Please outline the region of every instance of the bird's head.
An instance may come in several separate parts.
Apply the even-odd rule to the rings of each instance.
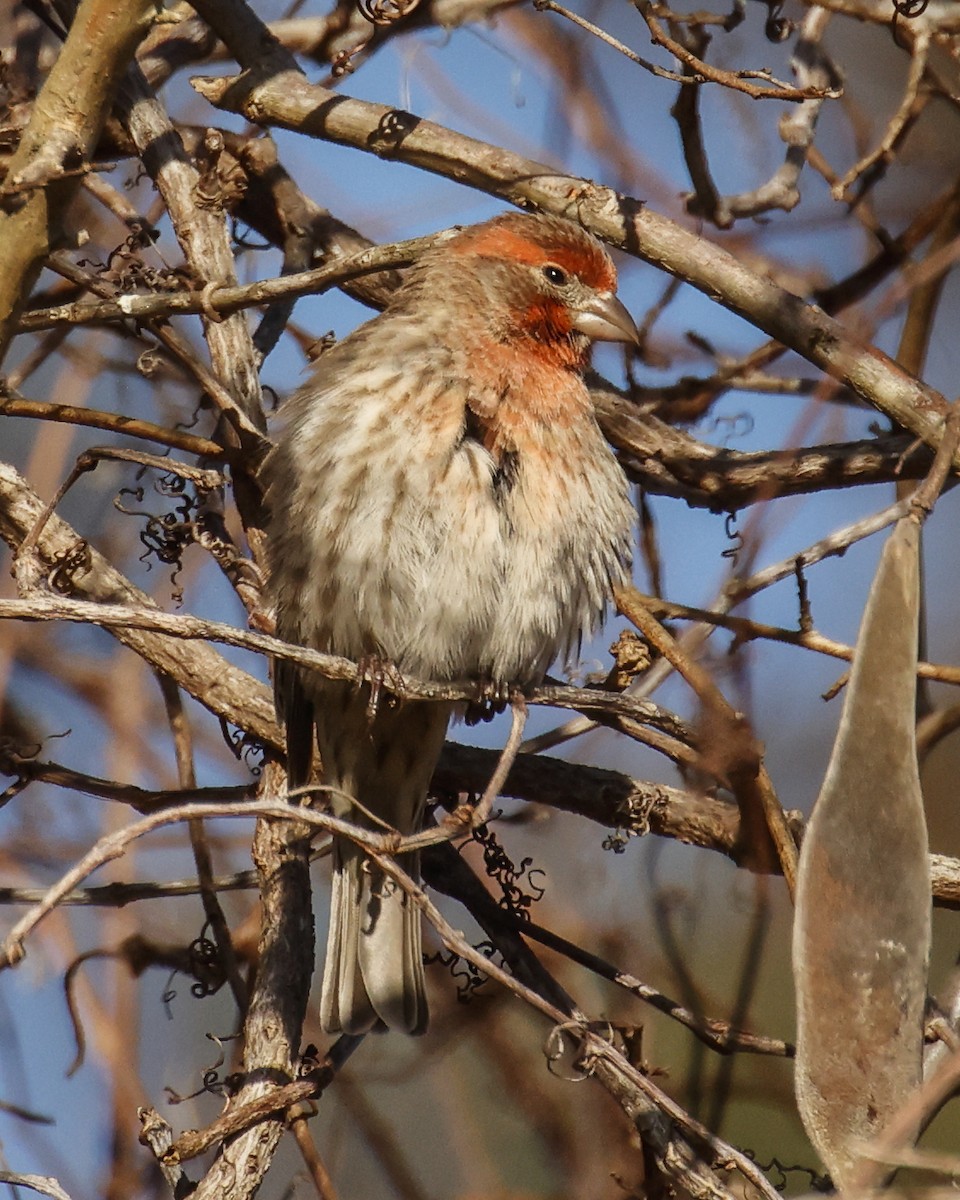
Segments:
[[[552,216],[508,212],[484,223],[459,231],[440,250],[449,270],[448,285],[456,297],[459,282],[470,280],[465,298],[479,306],[483,318],[495,340],[504,346],[533,344],[558,364],[574,367],[584,366],[591,341],[638,343],[637,327],[616,294],[617,274],[611,258],[595,238],[570,221]]]

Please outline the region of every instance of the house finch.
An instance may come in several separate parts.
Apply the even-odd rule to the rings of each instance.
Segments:
[[[629,565],[632,515],[626,481],[599,430],[583,375],[591,340],[637,341],[636,327],[615,293],[616,269],[600,244],[576,225],[559,218],[508,213],[454,234],[418,259],[384,311],[321,356],[313,378],[284,408],[285,426],[267,469],[273,591],[279,635],[289,641],[358,660],[380,660],[414,676],[442,681],[472,677],[498,685],[536,685],[557,655],[571,650],[600,621],[608,595]],[[286,723],[291,787],[308,781],[314,727],[333,812],[369,829],[409,834],[421,828],[428,787],[454,706],[394,698],[370,714],[365,688],[280,665],[277,672],[277,704]],[[328,1032],[360,1033],[382,1025],[420,1033],[427,1021],[419,914],[410,899],[349,840],[334,839],[333,892],[321,1007],[322,1024]],[[415,855],[399,860],[416,877]]]

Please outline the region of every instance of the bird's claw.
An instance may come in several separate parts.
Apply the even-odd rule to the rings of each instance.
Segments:
[[[481,722],[488,722],[495,716],[504,711],[511,699],[511,686],[503,680],[494,680],[488,678],[478,681],[478,698],[468,702],[464,718],[466,725],[475,725]]]
[[[364,683],[368,683],[370,688],[367,706],[367,718],[372,722],[378,713],[382,694],[384,690],[388,691],[391,701],[395,698],[402,698],[405,688],[403,677],[397,667],[392,661],[377,654],[370,654],[361,656],[357,665],[357,686],[361,687]]]

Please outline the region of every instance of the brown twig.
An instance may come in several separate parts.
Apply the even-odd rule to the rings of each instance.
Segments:
[[[147,0],[136,0],[118,11],[111,0],[81,0],[63,47],[45,80],[0,189],[0,260],[5,264],[0,276],[0,360],[5,355],[18,316],[48,254],[61,235],[64,211],[83,177],[73,168],[89,165],[125,69],[148,28],[154,6]]]
[[[772,210],[793,211],[800,201],[799,178],[808,158],[825,99],[836,93],[840,86],[840,76],[823,47],[822,39],[831,14],[815,4],[807,9],[790,63],[800,87],[810,90],[811,95],[782,116],[778,125],[778,133],[786,147],[783,162],[770,178],[755,188],[733,195],[718,197],[715,222],[721,229],[736,219],[755,217]],[[688,211],[698,211],[688,204]],[[820,95],[811,94],[819,90]]]
[[[754,640],[769,640],[796,646],[848,662],[852,661],[856,647],[832,639],[813,629],[790,629],[772,625],[728,613],[679,603],[648,594],[642,594],[642,603],[658,618],[696,621],[726,629],[734,633],[738,642],[748,642]],[[960,667],[919,661],[917,668],[918,677],[956,686],[960,684]]]
[[[236,270],[229,230],[222,203],[201,204],[201,178],[196,165],[189,159],[171,120],[137,65],[130,65],[118,101],[119,114],[146,170],[156,184],[193,278],[204,282],[204,290],[236,283]],[[231,404],[223,413],[242,433],[264,432],[265,424],[258,368],[259,362],[245,318],[240,314],[223,317],[202,306],[203,326],[214,374],[229,395]],[[221,136],[211,129],[213,139]]]
[[[280,299],[319,293],[361,276],[410,264],[422,253],[436,243],[436,234],[399,243],[373,247],[309,270],[243,285],[229,284],[189,291],[123,295],[118,300],[84,301],[31,311],[21,319],[20,330],[30,332],[64,325],[86,325],[128,320],[165,319],[175,315],[210,314],[225,316]]]
[[[240,1013],[245,1011],[247,1003],[247,985],[241,974],[228,923],[217,896],[212,859],[202,820],[188,822],[188,829],[206,921],[213,936],[221,966]],[[179,688],[169,676],[158,673],[157,678],[162,694],[168,722],[173,737],[178,777],[181,789],[192,789],[197,787],[192,736]]]
[[[0,1169],[0,1183],[14,1187],[24,1187],[55,1200],[71,1200],[70,1196],[64,1190],[55,1178],[48,1176],[42,1176],[35,1174],[24,1174]]]
[[[843,554],[850,545],[887,527],[905,515],[909,510],[907,501],[900,501],[877,513],[856,521],[818,541],[797,554],[756,572],[746,579],[731,579],[724,588],[713,610],[724,614],[751,596],[781,580],[794,576],[799,566],[805,568],[832,556]],[[595,727],[595,722],[582,716],[558,728],[528,740],[523,747],[527,753],[540,752],[586,732]],[[628,689],[639,695],[650,695],[672,671],[672,666],[666,658],[662,658]],[[688,655],[695,653],[712,632],[714,625],[701,622],[686,633],[681,643]]]
[[[200,385],[220,411],[233,413],[235,406],[233,397],[217,376],[193,349],[187,341],[161,321],[153,322],[148,319],[138,324],[167,351],[172,360]],[[52,270],[106,301],[116,300],[116,288],[110,286],[94,273],[78,266],[64,252],[56,252],[49,257],[47,264]],[[263,438],[240,414],[235,414],[238,427],[244,432],[245,446],[254,449]],[[70,331],[74,326],[69,323],[58,325],[55,331]],[[29,321],[29,313],[20,319]]]
[[[188,480],[201,492],[212,491],[223,486],[224,480],[218,471],[178,463],[166,457],[160,457],[141,451],[112,447],[92,447],[79,455],[74,466],[53,497],[43,509],[30,530],[19,545],[15,559],[14,572],[23,591],[29,590],[38,574],[36,548],[52,515],[72,486],[86,473],[96,468],[99,462],[112,460],[133,463]]]
[[[770,834],[777,857],[792,897],[794,892],[798,857],[796,843],[761,757],[760,748],[755,744],[742,714],[735,711],[717,687],[708,672],[682,651],[678,644],[643,606],[635,589],[622,586],[614,591],[618,609],[634,623],[648,641],[669,661],[696,693],[714,727],[713,748],[722,747],[720,772],[729,779],[740,806],[741,818],[741,834],[754,852],[763,857],[763,843],[760,839],[759,820]]]
[[[327,677],[355,682],[358,678],[358,665],[350,660],[301,647],[261,633],[182,614],[171,614],[149,608],[134,608],[119,604],[102,604],[38,594],[26,600],[0,600],[0,620],[48,621],[59,620],[93,624],[105,628],[147,631],[187,641],[213,641],[242,648],[318,670]],[[580,709],[651,724],[669,729],[672,736],[688,736],[681,720],[652,703],[625,694],[555,685],[532,689],[525,698],[527,703]],[[403,676],[404,695],[414,698],[430,700],[468,700],[482,703],[485,693],[483,683],[467,680],[449,683],[421,680],[411,676]]]
[[[223,1115],[203,1129],[186,1131],[172,1143],[164,1156],[167,1161],[182,1162],[195,1158],[230,1138],[253,1129],[265,1120],[320,1097],[334,1078],[334,1068],[327,1063],[303,1078],[276,1084],[256,1098],[230,1107]]]
[[[535,0],[535,7],[541,10],[554,12],[582,28],[654,75],[686,85],[697,85],[708,81],[746,94],[755,100],[768,98],[791,102],[798,102],[812,98],[834,97],[840,94],[836,89],[799,88],[777,80],[766,70],[750,70],[728,71],[708,64],[666,33],[653,5],[644,0],[634,0],[635,5],[647,24],[653,43],[663,47],[688,69],[688,73],[681,74],[659,66],[641,57],[603,29],[553,0]],[[766,86],[759,86],[749,83],[751,79],[763,80]]]
[[[279,749],[283,740],[275,716],[272,696],[266,686],[230,663],[210,647],[198,642],[178,642],[138,630],[117,628],[115,636],[155,667],[169,674],[187,691],[225,721],[233,723],[261,743]],[[46,523],[36,549],[48,571],[48,578],[75,594],[109,605],[119,603],[148,607],[154,603],[82,539],[76,531],[54,514]],[[0,461],[0,537],[15,549],[20,547],[46,507],[18,472]]]
[[[470,816],[471,824],[476,828],[485,824],[489,818],[490,812],[515,761],[520,748],[527,715],[527,706],[523,696],[515,696],[511,702],[511,729],[508,739],[505,743],[496,767]]]
[[[309,869],[309,826],[301,820],[300,810],[283,803],[273,805],[281,819],[258,818],[251,852],[258,872],[262,919],[256,966],[243,1028],[242,1083],[226,1113],[268,1100],[279,1087],[296,1080],[300,1059],[300,1045],[313,966],[314,948]],[[216,1200],[228,1193],[236,1200],[251,1200],[264,1177],[283,1132],[282,1114],[275,1112],[221,1144],[217,1156],[196,1187],[195,1200]],[[260,795],[272,797],[283,793],[283,772],[278,763],[267,762],[260,778]]]
[[[850,188],[858,179],[865,179],[864,188],[876,181],[882,168],[892,160],[896,149],[925,108],[931,97],[920,90],[926,72],[931,39],[928,31],[920,29],[912,41],[908,77],[898,109],[888,123],[883,136],[875,148],[862,157],[839,179],[834,184],[832,189],[835,200],[845,199]]]
[[[560,174],[550,168],[383,105],[359,101],[307,83],[287,57],[264,49],[264,28],[248,8],[231,6],[229,17],[218,0],[204,0],[204,12],[237,55],[246,72],[238,79],[193,79],[194,87],[214,104],[256,120],[394,158],[497,195],[520,206],[536,207],[575,219],[603,239],[677,275],[812,362],[933,447],[938,443],[946,410],[944,397],[903,372],[891,359],[820,310],[753,271],[723,249],[687,231],[634,200],[585,180]]]
[[[61,897],[58,905],[93,907],[120,907],[143,900],[174,898],[199,895],[202,890],[195,878],[169,882],[115,883],[84,888],[73,888]],[[230,875],[214,877],[210,882],[216,892],[253,889],[258,885],[255,871],[247,870]],[[46,894],[46,888],[4,887],[0,889],[0,904],[24,904],[31,905],[41,902]]]
[[[578,1068],[587,1076],[593,1075],[621,1102],[643,1137],[658,1153],[658,1164],[667,1176],[678,1180],[699,1200],[727,1198],[727,1192],[704,1160],[691,1154],[688,1140],[708,1148],[715,1161],[732,1163],[766,1200],[775,1200],[776,1194],[766,1179],[752,1162],[697,1122],[626,1059],[621,1049],[599,1034],[572,1002],[560,1006],[541,992],[548,990],[555,995],[559,991],[535,959],[531,963],[531,985],[518,978],[517,966],[526,961],[529,952],[517,945],[520,963],[514,963],[513,975],[489,960],[449,924],[422,889],[393,860],[371,850],[371,857],[410,897],[438,933],[445,946],[521,998],[555,1024],[550,1040],[561,1043],[569,1037],[577,1047]],[[670,1122],[683,1134],[678,1140]]]
[[[12,416],[86,426],[157,443],[215,461],[230,457],[229,451],[209,439],[122,414],[96,410],[74,405],[29,400],[14,394],[0,381],[0,416]]]
[[[741,1052],[792,1058],[795,1048],[791,1043],[738,1029],[729,1022],[695,1013],[629,973],[534,923],[515,921],[515,927],[519,933],[556,951],[629,992],[685,1027],[700,1041],[714,1051],[726,1055]]]
[[[288,1115],[288,1126],[300,1151],[305,1167],[308,1172],[318,1196],[323,1200],[337,1200],[337,1193],[328,1170],[311,1136],[307,1119],[308,1112],[295,1110],[292,1115]]]

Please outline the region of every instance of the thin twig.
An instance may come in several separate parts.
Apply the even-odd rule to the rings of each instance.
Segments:
[[[212,858],[202,819],[187,823],[205,917],[215,942],[220,963],[240,1013],[245,1011],[248,999],[246,983],[241,974],[229,926],[213,885],[214,875]],[[168,675],[157,673],[169,725],[173,736],[178,775],[181,789],[196,788],[192,733],[185,713],[179,688]]]
[[[337,1200],[337,1193],[331,1177],[311,1135],[307,1119],[308,1112],[295,1109],[292,1115],[288,1115],[288,1124],[318,1196],[323,1200]]]
[[[157,443],[207,459],[217,460],[230,457],[230,451],[212,440],[119,413],[111,413],[68,404],[33,401],[11,393],[0,379],[0,416],[14,416],[91,427]]]
[[[57,1180],[52,1177],[33,1174],[22,1174],[0,1169],[0,1183],[6,1184],[12,1187],[24,1187],[56,1200],[71,1200],[70,1196],[66,1193]]]
[[[689,74],[682,74],[659,66],[641,57],[619,40],[600,27],[553,0],[535,0],[535,7],[542,11],[550,11],[562,16],[613,48],[633,62],[658,77],[690,86],[711,82],[745,93],[754,99],[774,99],[790,102],[800,102],[808,99],[835,98],[840,95],[839,89],[800,88],[778,80],[765,69],[754,70],[727,71],[706,63],[666,34],[651,5],[635,0],[635,5],[648,24],[654,43],[661,45],[689,68]],[[749,83],[749,79],[763,80],[768,86],[760,87]]]
[[[722,756],[722,772],[729,777],[741,811],[741,834],[744,844],[762,857],[764,852],[758,820],[761,816],[775,848],[780,866],[792,897],[795,890],[798,856],[797,845],[762,759],[760,747],[754,740],[743,715],[730,705],[707,671],[689,656],[639,601],[639,593],[632,587],[622,586],[614,590],[618,609],[634,623],[644,636],[672,665],[696,693],[715,727],[712,750]]]
[[[376,246],[325,265],[295,274],[257,281],[249,284],[150,294],[126,294],[116,300],[82,301],[32,311],[21,318],[20,331],[31,332],[67,325],[90,325],[130,320],[165,319],[177,315],[213,314],[223,316],[280,299],[321,293],[359,276],[408,265],[443,237],[443,233],[396,243]]]
[[[213,641],[267,655],[319,671],[328,678],[357,682],[359,666],[351,660],[301,647],[261,633],[182,614],[170,614],[157,610],[38,595],[28,600],[0,600],[0,620],[48,621],[59,620],[97,625],[109,629],[127,628],[152,631],[179,639]],[[659,706],[625,693],[610,693],[588,688],[551,685],[533,689],[525,697],[527,703],[555,707],[572,707],[650,724],[669,731],[672,737],[693,738],[680,719]],[[484,685],[475,681],[433,682],[403,675],[404,694],[414,699],[484,701]]]
[[[103,907],[122,907],[128,904],[144,900],[175,898],[199,895],[202,887],[195,878],[166,882],[115,883],[84,888],[74,888],[61,895],[57,905]],[[214,877],[210,882],[215,891],[248,890],[257,887],[256,871],[246,870],[227,875]],[[0,904],[25,904],[34,905],[43,901],[48,892],[48,888],[2,887],[0,891]]]
[[[857,179],[866,176],[873,181],[878,168],[883,164],[892,160],[895,149],[931,99],[931,95],[921,92],[921,87],[926,70],[931,39],[929,31],[919,29],[911,45],[910,66],[904,92],[897,110],[889,122],[883,136],[877,146],[857,161],[832,187],[834,199],[843,200],[849,189]]]
[[[302,1078],[275,1086],[260,1096],[246,1103],[230,1108],[203,1130],[187,1130],[173,1143],[167,1153],[173,1160],[184,1161],[198,1156],[227,1139],[256,1126],[267,1117],[282,1112],[318,1098],[332,1082],[339,1067],[362,1042],[362,1037],[346,1037],[339,1039],[348,1047],[334,1056],[332,1050],[320,1065]]]
[[[527,716],[527,706],[523,697],[518,695],[511,700],[511,730],[507,741],[504,746],[496,767],[482,795],[473,810],[471,820],[474,827],[480,827],[487,822],[493,805],[498,796],[511,770],[522,742],[522,736]]]
[[[855,651],[855,647],[828,637],[821,632],[811,629],[790,629],[717,610],[712,610],[664,599],[642,592],[641,598],[644,605],[660,619],[676,619],[700,622],[731,631],[739,643],[755,640],[768,640],[795,646],[848,662],[852,661]],[[960,684],[960,667],[927,662],[917,662],[918,677],[956,686]]]
[[[532,922],[518,920],[504,912],[504,920],[512,921],[517,932],[550,948],[614,983],[685,1027],[712,1050],[725,1054],[741,1052],[792,1058],[796,1048],[790,1043],[737,1029],[728,1022],[695,1013],[634,976],[549,930]]]

